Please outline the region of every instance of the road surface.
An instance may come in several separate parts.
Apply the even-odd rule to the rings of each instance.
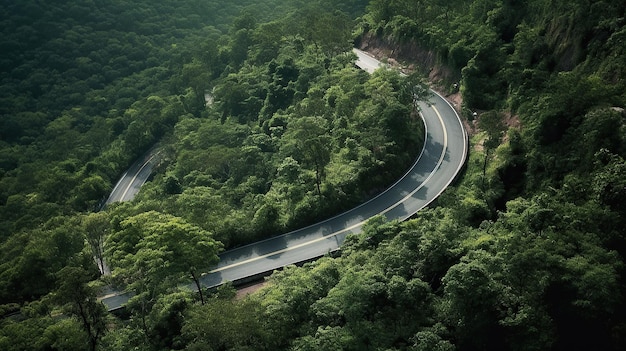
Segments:
[[[130,167],[122,176],[112,191],[105,203],[105,206],[111,203],[128,201],[132,200],[149,177],[151,175],[153,167],[158,163],[160,154],[153,148],[147,152]]]
[[[421,112],[426,128],[426,137],[423,149],[419,157],[408,172],[399,180],[384,192],[362,205],[322,222],[285,234],[222,253],[217,268],[201,276],[201,284],[205,287],[216,287],[227,281],[243,281],[250,277],[257,277],[287,265],[308,261],[337,250],[349,234],[359,233],[363,224],[371,217],[381,214],[390,219],[405,220],[432,202],[446,189],[459,173],[467,156],[467,135],[455,110],[443,97],[434,92],[429,101],[420,103]],[[359,58],[356,65],[369,72],[381,66],[379,62],[360,50],[354,50]],[[112,294],[102,300],[110,311],[120,308],[128,299],[129,295]]]

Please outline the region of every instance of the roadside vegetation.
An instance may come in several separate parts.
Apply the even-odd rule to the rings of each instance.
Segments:
[[[57,3],[24,2],[0,5],[3,33],[0,43],[0,293],[0,349],[7,350],[539,350],[621,350],[626,343],[626,237],[626,126],[625,5],[614,1],[405,1],[397,0],[347,1],[160,1]],[[470,157],[462,177],[429,208],[403,223],[372,219],[361,235],[348,238],[340,254],[274,273],[261,291],[237,300],[230,285],[214,291],[179,291],[180,282],[193,282],[216,261],[217,252],[291,230],[341,212],[375,195],[402,174],[418,153],[424,136],[419,117],[413,109],[412,84],[423,84],[422,73],[445,94],[461,98],[459,108],[472,132]],[[164,153],[163,161],[134,201],[99,209],[120,174],[136,158],[157,143]],[[353,67],[353,45],[375,49],[416,70],[407,80],[392,70],[369,75]],[[108,283],[135,291],[124,318],[107,313],[95,298]],[[95,261],[107,261],[113,275],[101,277]]]

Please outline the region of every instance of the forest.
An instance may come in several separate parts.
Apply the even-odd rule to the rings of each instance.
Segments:
[[[0,350],[622,350],[626,345],[626,112],[626,3],[608,0],[473,0],[345,0],[254,0],[25,1],[0,3],[0,281]],[[471,137],[469,158],[461,177],[430,206],[405,222],[371,218],[361,234],[348,237],[338,254],[274,272],[254,294],[239,296],[232,284],[198,291],[179,289],[216,265],[219,252],[300,228],[353,207],[375,196],[400,177],[418,156],[425,132],[414,103],[414,87],[427,84],[456,102]],[[161,161],[134,201],[102,206],[119,177],[133,161],[155,146],[161,150]],[[395,70],[380,70],[370,76],[354,66],[353,46],[368,50],[412,73],[404,78]],[[109,285],[135,292],[123,314],[110,314],[98,300]],[[100,274],[97,261],[107,261],[112,274]]]

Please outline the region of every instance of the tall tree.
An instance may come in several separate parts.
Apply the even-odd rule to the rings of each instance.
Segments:
[[[96,351],[100,339],[106,331],[106,310],[103,304],[96,299],[95,290],[87,284],[91,279],[87,271],[80,267],[66,266],[57,273],[58,288],[56,292],[56,299],[63,304],[67,312],[78,318],[83,329],[87,335],[89,342],[89,350]]]
[[[296,153],[295,157],[300,159],[306,165],[313,166],[315,173],[315,177],[317,194],[321,196],[321,184],[325,175],[325,168],[330,160],[331,148],[331,138],[329,134],[329,129],[327,121],[324,118],[315,116],[309,116],[296,119],[289,122],[287,131],[284,137],[288,143]]]
[[[485,154],[483,162],[483,173],[482,186],[484,192],[485,190],[485,182],[487,163],[493,151],[499,146],[505,131],[506,127],[503,121],[503,116],[499,113],[495,111],[490,111],[481,115],[478,121],[478,127],[486,133],[486,137],[483,143]]]
[[[98,264],[101,273],[106,273],[104,258],[104,243],[106,235],[110,228],[110,222],[107,212],[97,212],[95,213],[90,213],[82,218],[82,223],[85,233],[86,239]]]
[[[139,235],[139,240],[135,239],[135,243],[124,243],[123,235],[115,235],[111,241],[111,247],[108,252],[118,249],[127,250],[126,255],[116,263],[118,269],[113,272],[128,280],[140,271],[139,282],[131,282],[131,286],[139,289],[138,293],[143,292],[155,292],[159,288],[167,288],[168,283],[171,287],[183,281],[185,276],[192,279],[199,293],[201,302],[205,303],[199,279],[202,272],[207,270],[217,263],[218,259],[217,254],[222,247],[221,243],[214,240],[211,233],[187,222],[178,217],[153,211],[149,211],[132,217],[122,222],[123,231]]]
[[[259,302],[247,299],[240,301],[227,301],[220,299],[211,299],[207,304],[189,311],[182,330],[182,336],[188,340],[190,350],[216,350],[260,350],[275,349],[268,346],[271,331],[264,324],[263,312]]]

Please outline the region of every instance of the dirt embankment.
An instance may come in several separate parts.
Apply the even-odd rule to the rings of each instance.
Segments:
[[[400,43],[391,38],[383,38],[369,34],[360,39],[359,48],[370,53],[380,60],[399,69],[404,73],[419,72],[426,76],[431,87],[447,99],[461,116],[462,114],[463,97],[459,90],[461,75],[460,71],[445,65],[434,50],[425,48],[414,42]],[[473,135],[478,132],[477,122],[482,111],[476,111],[476,115],[472,122],[465,118],[461,118],[469,134]],[[510,128],[521,128],[518,116],[505,112],[503,123]]]
[[[384,60],[392,66],[398,67],[405,73],[416,71],[420,72],[426,76],[431,84],[445,91],[450,90],[440,88],[451,86],[460,79],[460,71],[456,71],[447,66],[443,65],[438,55],[434,50],[425,48],[414,42],[399,43],[391,38],[383,38],[369,34],[365,34],[361,39],[359,44],[359,48],[370,53],[380,60]]]
[[[242,299],[262,288],[267,285],[267,281],[259,281],[261,282],[257,282],[246,285],[238,288],[237,291],[236,295],[236,299]]]
[[[460,115],[463,101],[462,95],[459,91],[459,81],[461,76],[460,71],[451,68],[443,64],[434,50],[427,49],[414,42],[399,43],[390,38],[383,38],[369,34],[360,39],[359,49],[363,50],[368,52],[378,59],[387,63],[391,66],[400,69],[403,73],[419,72],[427,78],[431,87],[447,99],[457,111]],[[466,130],[473,132],[474,126],[463,118]]]

